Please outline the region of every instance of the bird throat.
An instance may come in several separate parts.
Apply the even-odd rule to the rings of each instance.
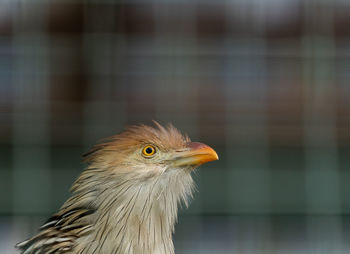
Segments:
[[[91,223],[95,229],[89,234],[77,240],[77,254],[80,251],[79,246],[84,246],[85,251],[80,253],[110,253],[151,254],[174,254],[174,249],[172,235],[177,217],[178,205],[181,201],[187,206],[189,197],[192,195],[193,183],[191,175],[187,172],[177,170],[157,178],[148,179],[148,181],[119,179],[115,182],[110,182],[108,186],[100,186],[99,190],[95,193],[100,196],[94,200],[100,200],[95,205],[96,211],[91,217]],[[85,242],[89,242],[88,246]]]

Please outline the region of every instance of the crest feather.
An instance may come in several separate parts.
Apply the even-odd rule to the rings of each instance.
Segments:
[[[126,153],[131,152],[137,147],[148,144],[153,144],[162,149],[165,150],[181,148],[186,145],[186,143],[190,142],[190,138],[186,135],[184,135],[170,123],[165,126],[163,126],[156,121],[153,121],[154,126],[144,125],[145,124],[137,125],[133,125],[126,128],[124,132],[121,133],[102,140],[99,144],[95,145],[92,149],[83,155],[83,162],[91,163],[97,160],[99,156],[106,152],[110,152],[117,151],[122,153]]]

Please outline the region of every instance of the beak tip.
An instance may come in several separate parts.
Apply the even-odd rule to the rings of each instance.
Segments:
[[[189,146],[194,153],[200,154],[200,156],[201,158],[197,160],[197,161],[199,165],[204,163],[212,161],[219,160],[219,157],[215,150],[213,149],[209,146],[205,144],[197,142],[192,142],[187,145]]]
[[[181,152],[178,153],[174,165],[179,166],[190,166],[197,167],[205,163],[217,160],[219,160],[219,157],[215,150],[205,144],[197,142],[191,142],[187,144],[187,146],[188,150]]]

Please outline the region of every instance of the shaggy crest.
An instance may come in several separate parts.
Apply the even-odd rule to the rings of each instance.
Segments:
[[[155,126],[140,125],[136,125],[130,126],[123,132],[117,135],[112,136],[103,140],[100,144],[95,145],[92,150],[87,153],[83,155],[85,163],[91,163],[101,158],[100,156],[106,155],[113,152],[118,151],[126,154],[134,151],[134,148],[151,143],[155,144],[161,149],[165,151],[172,149],[182,149],[185,145],[191,141],[187,135],[184,135],[171,124],[169,124],[165,127],[164,127],[154,120],[153,122]]]

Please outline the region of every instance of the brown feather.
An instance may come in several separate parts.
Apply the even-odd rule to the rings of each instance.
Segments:
[[[84,161],[88,163],[88,167],[80,175],[71,188],[72,196],[64,203],[59,212],[50,218],[37,235],[16,246],[24,253],[106,253],[156,254],[174,253],[172,234],[177,217],[178,203],[183,202],[187,205],[193,189],[193,182],[190,168],[171,168],[171,161],[176,152],[184,150],[190,139],[179,132],[172,124],[165,127],[154,121],[154,127],[144,125],[132,126],[120,134],[108,138],[84,155]],[[141,155],[142,147],[150,144],[157,148],[157,154],[151,159],[146,158]]]

